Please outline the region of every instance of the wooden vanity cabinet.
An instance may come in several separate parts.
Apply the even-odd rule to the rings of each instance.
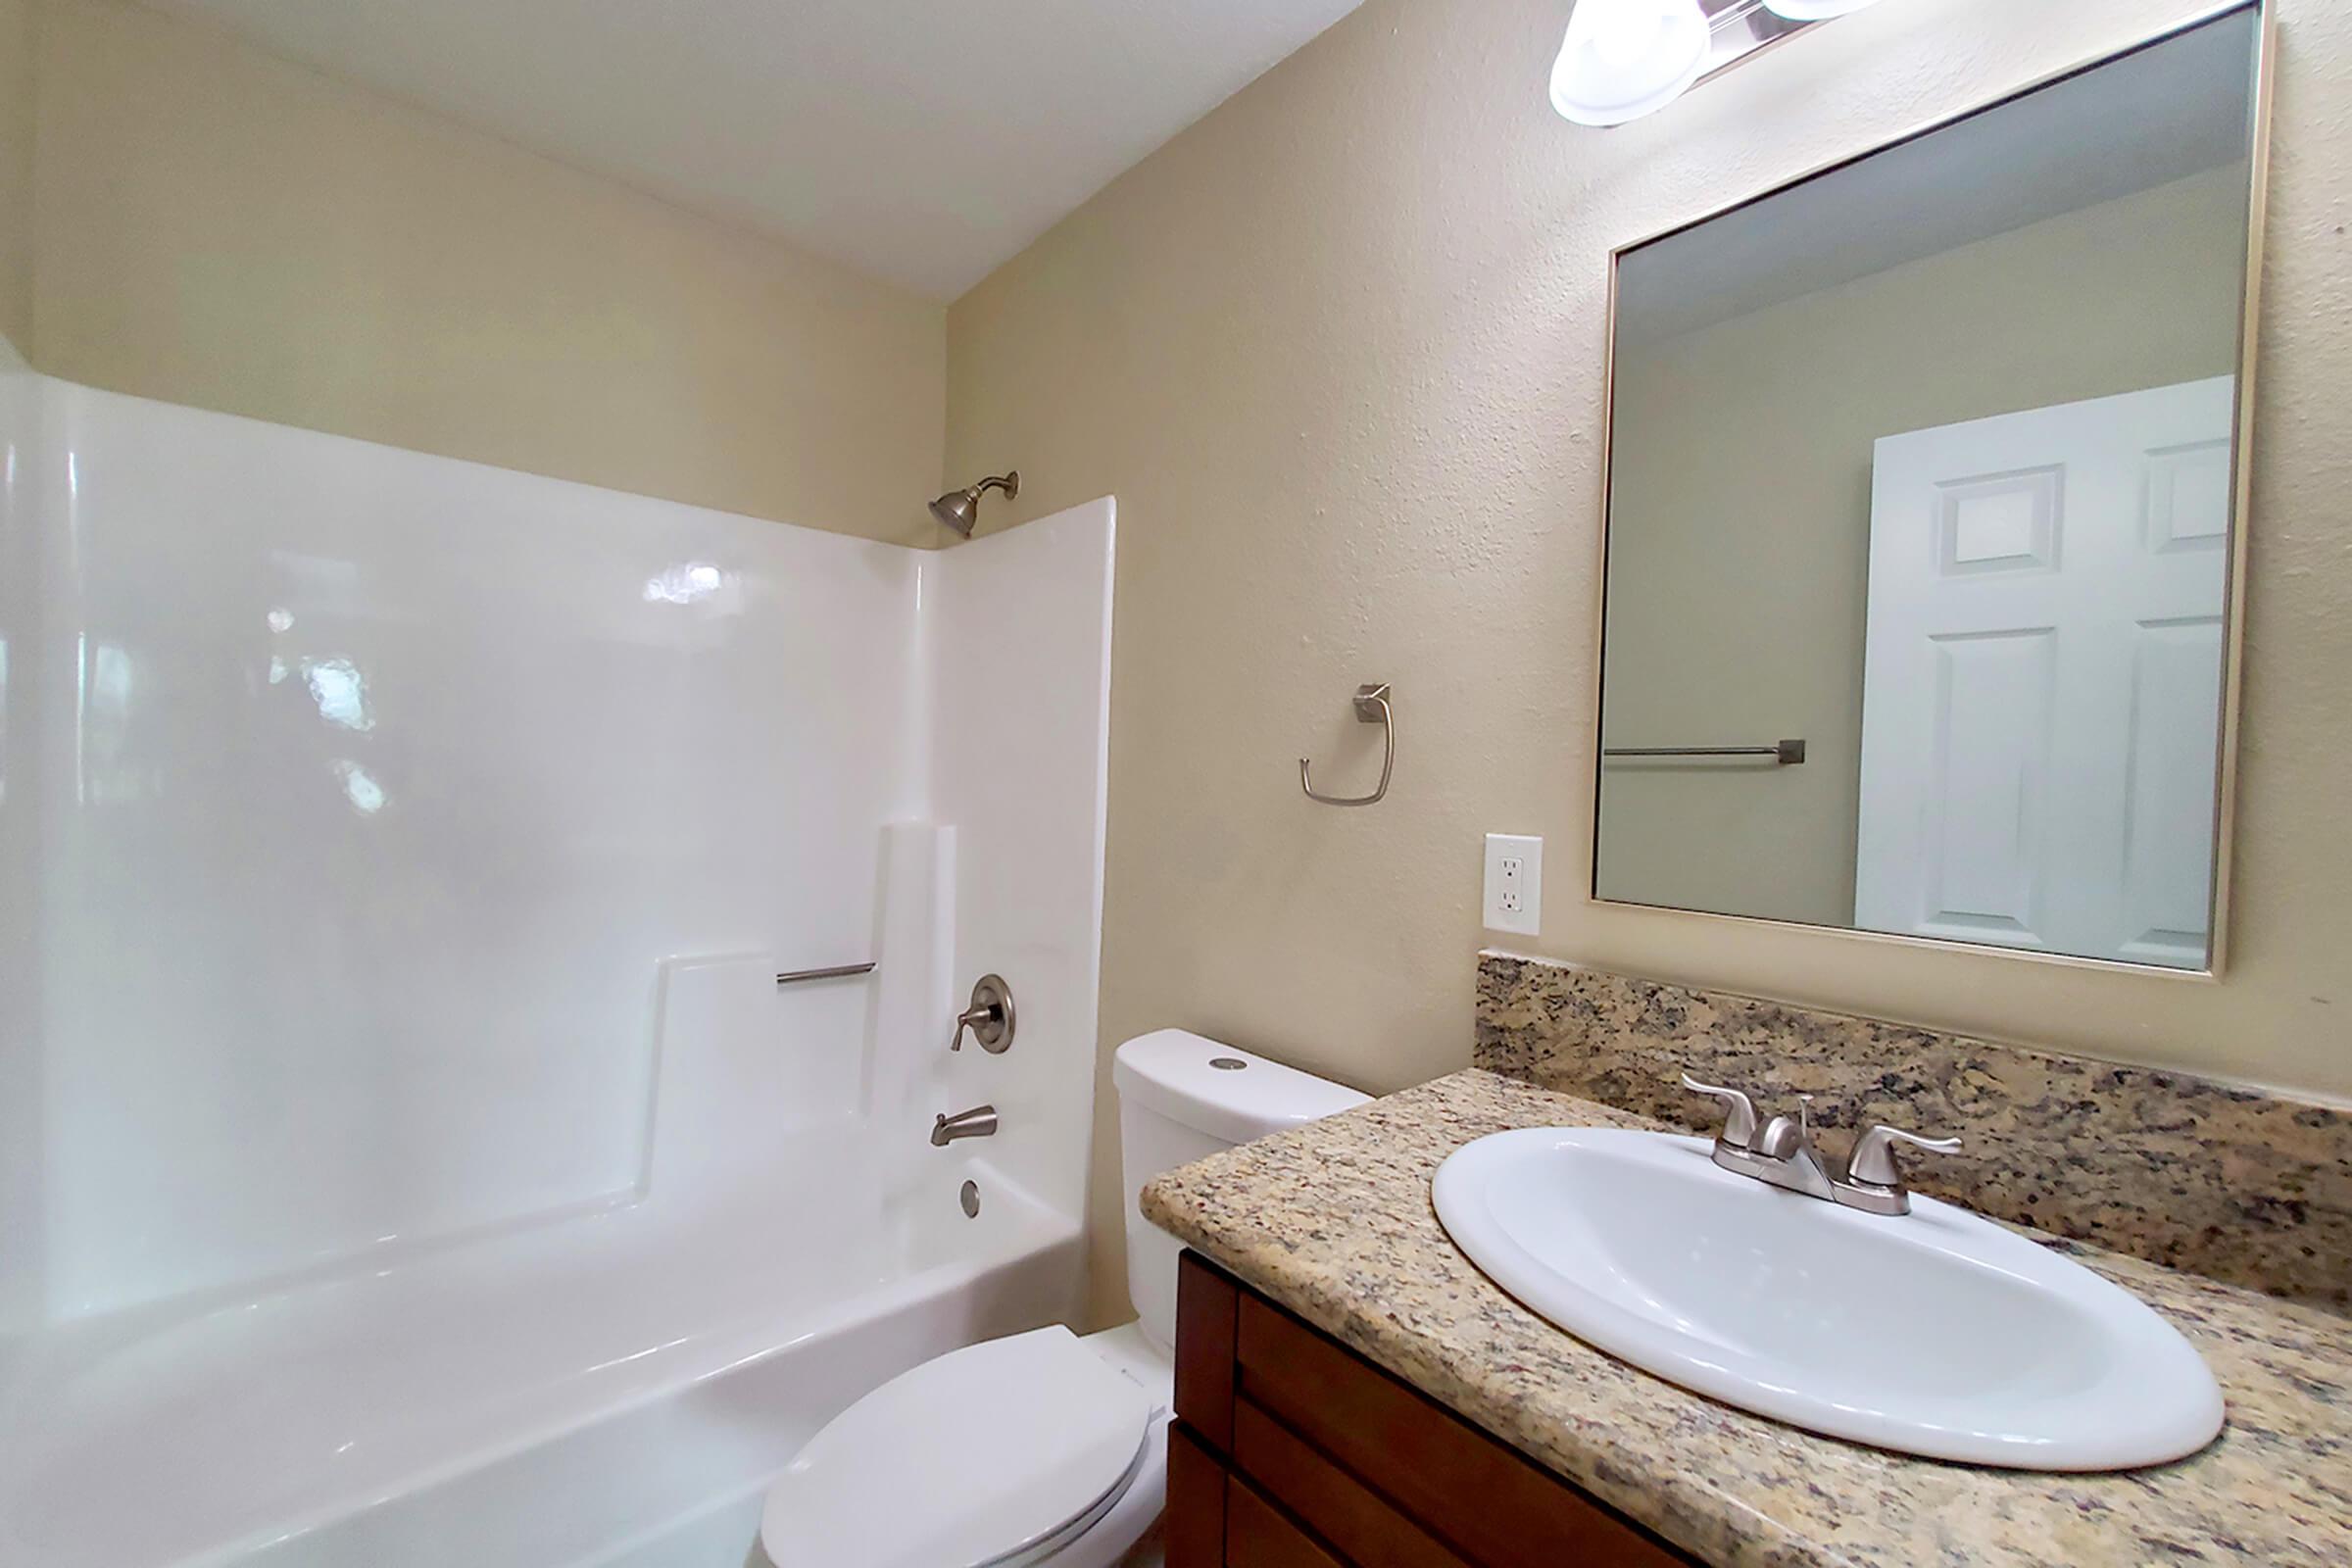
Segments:
[[[1695,1562],[1189,1251],[1181,1258],[1175,1405],[1168,1440],[1167,1568],[1667,1568]]]

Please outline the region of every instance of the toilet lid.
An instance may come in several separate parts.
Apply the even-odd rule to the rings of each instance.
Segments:
[[[1113,1498],[1132,1478],[1153,1411],[1145,1390],[1083,1346],[1066,1327],[1054,1326],[959,1349],[922,1364],[864,1396],[810,1439],[768,1494],[761,1522],[761,1542],[778,1568],[972,1568],[1025,1558]]]

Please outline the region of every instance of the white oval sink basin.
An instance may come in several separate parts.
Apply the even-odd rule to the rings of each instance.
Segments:
[[[1962,1209],[1918,1197],[1908,1216],[1875,1217],[1717,1168],[1701,1139],[1610,1129],[1544,1128],[1494,1134],[1458,1149],[1435,1174],[1432,1200],[1446,1231],[1478,1267],[1532,1310],[1607,1353],[1716,1399],[1823,1434],[1923,1456],[2037,1470],[2094,1471],[2157,1464],[2198,1450],[2222,1429],[2221,1390],[2195,1348],[2140,1300],[2071,1260]]]

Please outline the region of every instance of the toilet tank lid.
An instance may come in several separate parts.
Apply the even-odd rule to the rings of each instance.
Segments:
[[[1113,1083],[1122,1098],[1224,1142],[1243,1143],[1364,1103],[1369,1097],[1330,1081],[1183,1030],[1165,1029],[1130,1040],[1118,1048],[1114,1057]]]

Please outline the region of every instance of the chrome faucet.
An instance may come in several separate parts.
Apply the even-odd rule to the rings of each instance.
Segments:
[[[985,1104],[951,1116],[944,1114],[936,1116],[929,1142],[935,1147],[945,1147],[956,1140],[992,1136],[997,1133],[999,1125],[998,1113],[993,1105]]]
[[[1726,1121],[1714,1144],[1711,1157],[1717,1166],[1776,1187],[1874,1214],[1892,1216],[1910,1212],[1910,1197],[1891,1154],[1898,1142],[1931,1152],[1949,1152],[1960,1149],[1960,1140],[1928,1138],[1882,1124],[1873,1126],[1857,1139],[1842,1172],[1828,1166],[1812,1143],[1809,1122],[1810,1096],[1801,1096],[1798,1116],[1776,1115],[1758,1131],[1753,1102],[1737,1089],[1703,1084],[1685,1072],[1681,1080],[1685,1089],[1716,1099],[1726,1106]]]

